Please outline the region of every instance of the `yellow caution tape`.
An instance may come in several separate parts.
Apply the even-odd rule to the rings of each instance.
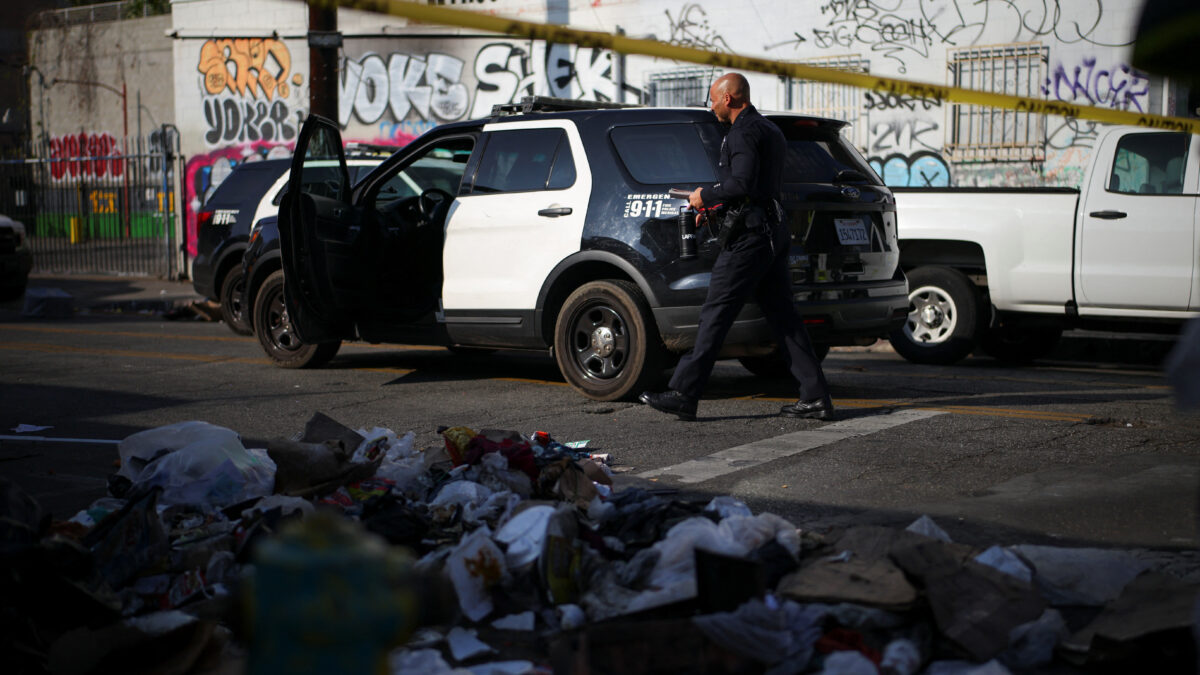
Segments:
[[[1200,119],[1194,119],[1139,113],[968,89],[836,70],[829,68],[728,54],[606,33],[516,20],[483,13],[401,0],[313,0],[313,4],[334,5],[403,17],[420,22],[468,28],[554,43],[573,44],[621,53],[642,55],[740,70],[767,73],[801,79],[842,84],[891,94],[985,106],[1042,114],[1058,115],[1095,121],[1193,133],[1200,133]]]

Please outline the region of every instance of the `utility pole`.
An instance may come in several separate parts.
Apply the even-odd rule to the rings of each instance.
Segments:
[[[310,59],[309,106],[311,114],[316,114],[336,121],[338,117],[338,70],[337,55],[342,43],[342,36],[337,29],[337,8],[335,4],[324,0],[308,0],[309,20],[308,42]]]

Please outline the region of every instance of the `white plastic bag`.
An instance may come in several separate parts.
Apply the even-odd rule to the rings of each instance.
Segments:
[[[236,432],[204,422],[190,421],[140,432],[124,439],[117,449],[123,462],[119,474],[131,478],[134,489],[160,486],[163,490],[159,502],[166,505],[185,504],[203,507],[222,507],[242,501],[272,494],[276,466],[264,450],[246,450]]]

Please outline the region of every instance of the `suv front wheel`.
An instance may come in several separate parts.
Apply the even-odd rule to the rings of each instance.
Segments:
[[[302,343],[291,327],[284,301],[284,274],[282,270],[276,270],[264,281],[257,294],[254,304],[253,325],[254,331],[263,349],[276,365],[285,368],[316,368],[328,362],[338,353],[341,341],[316,344]]]
[[[587,283],[575,290],[567,299],[558,315],[555,331],[554,352],[558,365],[568,384],[589,398],[605,401],[629,398],[652,386],[660,375],[664,364],[664,350],[648,306],[635,284],[622,280],[601,280]]]

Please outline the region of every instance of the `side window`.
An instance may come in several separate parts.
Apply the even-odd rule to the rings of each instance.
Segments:
[[[700,131],[695,124],[661,124],[618,127],[612,130],[611,137],[620,159],[635,180],[643,184],[665,184],[715,182],[714,162],[702,139]]]
[[[1129,194],[1158,194],[1179,195],[1183,193],[1183,182],[1189,144],[1189,135],[1177,133],[1155,133],[1145,134],[1136,133],[1127,135],[1119,140],[1108,184],[1108,191]]]
[[[447,193],[452,197],[456,196],[474,145],[473,138],[459,137],[441,140],[423,148],[415,155],[400,165],[392,176],[378,187],[374,197],[374,202],[377,209],[399,200],[415,197],[430,189],[437,189]]]
[[[575,183],[574,161],[565,131],[557,128],[511,130],[490,132],[471,194],[487,194],[568,188]]]

